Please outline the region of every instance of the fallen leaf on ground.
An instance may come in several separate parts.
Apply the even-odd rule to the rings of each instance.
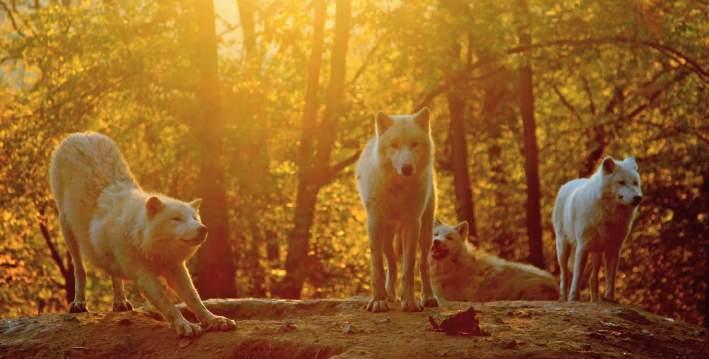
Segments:
[[[479,336],[489,336],[490,334],[482,330],[479,325],[479,322],[476,317],[476,312],[472,306],[466,310],[459,312],[444,320],[439,325],[433,317],[429,316],[429,321],[432,326],[434,331],[440,331],[444,332],[448,335]]]

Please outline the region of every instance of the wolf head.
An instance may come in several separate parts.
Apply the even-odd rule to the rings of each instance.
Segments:
[[[611,199],[622,205],[636,207],[641,201],[643,197],[641,186],[641,180],[638,171],[638,167],[634,157],[628,157],[621,161],[617,161],[610,157],[605,157],[602,163],[600,171],[602,175],[602,189],[604,198]]]
[[[376,140],[378,157],[382,166],[386,169],[391,169],[398,175],[407,177],[416,175],[423,172],[432,163],[433,149],[433,143],[430,130],[430,111],[426,107],[412,115],[400,115],[390,116],[381,112],[376,115]]]
[[[185,259],[191,256],[206,239],[207,235],[207,227],[202,223],[198,211],[202,201],[198,199],[188,203],[164,196],[151,195],[145,202],[146,223],[144,235],[145,245],[150,248],[151,255],[163,254],[167,257]]]
[[[461,222],[454,226],[443,224],[437,220],[434,225],[433,238],[430,254],[431,261],[441,261],[449,258],[453,258],[467,251],[467,241],[469,229],[468,222],[466,221]]]

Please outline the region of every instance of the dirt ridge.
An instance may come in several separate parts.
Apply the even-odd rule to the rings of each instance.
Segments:
[[[0,320],[0,358],[357,358],[614,358],[708,358],[709,354],[706,329],[652,314],[632,306],[607,304],[516,301],[481,303],[450,302],[421,313],[403,313],[398,310],[374,314],[366,312],[363,308],[367,301],[363,298],[347,299],[297,300],[245,299],[222,299],[205,301],[210,311],[237,319],[237,330],[232,332],[211,332],[195,339],[176,338],[174,332],[153,312],[140,309],[128,313],[98,312],[75,314],[51,314]],[[481,328],[491,335],[486,337],[457,337],[431,331],[428,316],[441,319],[472,306],[476,309]]]

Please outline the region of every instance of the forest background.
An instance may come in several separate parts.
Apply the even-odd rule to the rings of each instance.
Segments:
[[[550,216],[557,187],[572,178],[589,175],[604,155],[637,157],[645,194],[633,232],[623,247],[617,285],[620,302],[634,304],[666,316],[709,327],[709,150],[709,111],[707,107],[709,5],[705,1],[605,0],[424,1],[276,0],[47,1],[0,0],[0,317],[63,311],[73,294],[72,265],[60,234],[46,174],[52,148],[70,132],[91,130],[106,133],[117,141],[142,187],[185,199],[204,198],[202,216],[211,231],[207,242],[189,265],[202,297],[256,297],[317,298],[369,294],[369,253],[364,214],[355,188],[352,165],[372,132],[375,112],[408,113],[427,106],[432,110],[439,192],[438,217],[447,222],[469,220],[479,247],[504,258],[527,262],[558,274]],[[109,308],[111,288],[107,275],[90,271],[88,305],[100,310]]]

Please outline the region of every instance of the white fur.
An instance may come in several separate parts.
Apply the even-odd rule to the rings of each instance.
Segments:
[[[68,136],[53,152],[50,171],[50,182],[59,213],[61,229],[74,262],[75,296],[70,308],[71,312],[85,312],[85,289],[86,279],[83,257],[111,275],[114,291],[114,310],[120,311],[132,309],[124,294],[123,280],[134,280],[147,299],[165,316],[180,336],[200,335],[203,328],[187,321],[169,301],[165,280],[208,329],[227,330],[235,328],[234,321],[213,314],[206,309],[193,285],[184,263],[206,238],[206,228],[200,221],[198,210],[201,200],[186,203],[160,194],[150,194],[143,191],[136,182],[115,143],[106,136],[94,133],[76,133]]]
[[[605,260],[606,287],[605,298],[614,301],[615,280],[620,248],[630,232],[636,213],[637,205],[642,197],[640,178],[635,159],[631,157],[619,162],[607,156],[595,173],[589,178],[575,179],[563,185],[559,190],[552,215],[556,238],[557,254],[561,273],[560,286],[561,293],[560,300],[567,300],[572,301],[577,300],[580,289],[580,278],[584,270],[587,258],[591,253],[592,265],[590,284],[592,301],[598,301],[598,271],[602,256]],[[575,247],[573,276],[570,291],[568,287],[568,275],[567,262],[572,247]]]
[[[397,268],[397,256],[393,248],[393,240],[396,234],[401,238],[403,246],[403,269],[401,307],[403,311],[422,311],[424,306],[437,306],[438,302],[432,293],[427,256],[430,246],[435,204],[435,191],[432,161],[434,149],[430,132],[429,109],[424,109],[413,115],[389,116],[380,112],[376,119],[376,135],[366,146],[357,165],[357,179],[359,192],[368,217],[368,231],[371,250],[373,296],[367,307],[370,312],[388,311],[387,298],[394,301],[396,294]],[[414,287],[416,252],[417,244],[421,248],[422,258],[420,269],[423,291],[423,300],[420,304],[415,300]],[[385,285],[383,255],[387,257],[388,271]]]
[[[433,290],[437,297],[451,301],[474,301],[479,302],[503,300],[548,300],[557,299],[559,292],[555,278],[549,273],[533,266],[527,264],[507,261],[475,248],[467,239],[468,235],[468,223],[464,221],[455,226],[440,224],[435,226],[432,248],[429,257]]]

